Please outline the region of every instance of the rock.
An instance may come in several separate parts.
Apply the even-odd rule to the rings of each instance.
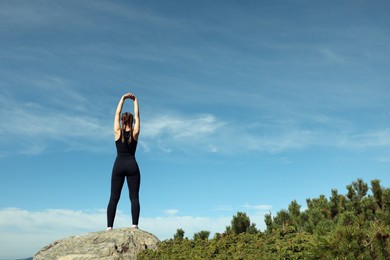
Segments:
[[[136,255],[144,249],[157,249],[157,243],[160,242],[158,238],[152,234],[138,229],[128,228],[120,228],[107,231],[89,233],[78,236],[74,236],[61,240],[56,241],[48,245],[42,249],[34,256],[33,260],[47,260],[51,259],[62,260],[89,260],[104,259],[108,260],[131,259],[136,259]]]

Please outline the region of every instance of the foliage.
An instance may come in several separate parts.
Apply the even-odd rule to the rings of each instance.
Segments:
[[[237,235],[242,233],[246,233],[255,234],[259,233],[259,229],[258,231],[255,223],[251,223],[249,216],[247,216],[247,214],[243,212],[237,212],[237,214],[232,218],[231,225],[226,227],[225,234],[235,234]]]
[[[194,238],[192,239],[197,240],[208,240],[210,233],[209,231],[201,231],[199,232],[194,234]]]
[[[182,229],[177,229],[176,234],[174,234],[174,240],[178,241],[182,241],[184,238],[185,231]]]
[[[359,179],[346,187],[347,195],[340,195],[336,189],[331,190],[330,199],[321,194],[318,198],[306,199],[307,209],[301,212],[301,206],[294,200],[290,204],[287,210],[281,210],[273,217],[271,213],[265,215],[266,230],[260,232],[245,213],[239,212],[232,218],[231,226],[226,227],[224,234],[216,233],[213,239],[209,239],[210,231],[202,231],[195,233],[193,239],[184,238],[184,233],[183,229],[178,229],[173,239],[162,241],[157,251],[145,250],[139,254],[138,259],[390,259],[390,189],[381,187],[379,179],[371,181],[371,189],[372,195],[368,195],[369,187],[363,180]]]

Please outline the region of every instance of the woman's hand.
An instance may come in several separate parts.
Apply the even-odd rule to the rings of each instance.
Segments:
[[[135,96],[131,93],[127,93],[125,94],[121,97],[125,100],[126,99],[130,99],[135,100]]]

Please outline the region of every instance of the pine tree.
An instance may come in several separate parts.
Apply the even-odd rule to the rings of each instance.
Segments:
[[[182,241],[184,238],[185,231],[182,229],[177,229],[176,233],[174,235],[173,239],[176,241]]]
[[[382,198],[383,194],[382,189],[380,185],[380,181],[376,179],[371,181],[371,189],[373,193],[373,195],[379,208],[382,209],[383,203]]]
[[[234,233],[237,234],[243,233],[247,231],[250,226],[250,219],[247,215],[246,213],[241,212],[237,212],[237,215],[233,216],[233,218],[231,222],[231,227]]]
[[[203,240],[207,240],[209,239],[210,231],[201,231],[199,232],[194,234],[194,240],[199,240],[197,239]]]

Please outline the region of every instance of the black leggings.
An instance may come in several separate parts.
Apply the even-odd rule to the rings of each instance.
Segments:
[[[113,227],[114,220],[116,212],[117,205],[119,201],[123,185],[126,177],[126,179],[128,186],[131,204],[131,208],[132,218],[133,225],[138,225],[138,223],[140,212],[139,196],[140,182],[140,172],[136,161],[134,157],[126,156],[117,156],[113,169],[112,173],[111,184],[111,194],[110,199],[107,210],[107,227]]]

